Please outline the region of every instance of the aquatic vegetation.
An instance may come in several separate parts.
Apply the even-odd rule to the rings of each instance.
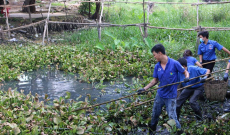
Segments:
[[[135,75],[139,76],[148,75],[152,73],[152,68],[150,65],[154,63],[154,60],[148,52],[149,50],[137,50],[133,52],[116,50],[115,51],[108,49],[106,46],[104,51],[96,48],[89,49],[85,48],[81,49],[77,46],[53,46],[55,45],[47,46],[39,46],[31,45],[22,47],[14,46],[2,46],[0,49],[1,66],[0,68],[1,76],[2,80],[16,79],[20,72],[25,71],[31,71],[45,66],[56,65],[56,68],[67,72],[78,73],[79,75],[78,79],[80,79],[90,83],[95,81],[102,80],[108,80],[119,77]],[[6,78],[9,77],[9,79]]]

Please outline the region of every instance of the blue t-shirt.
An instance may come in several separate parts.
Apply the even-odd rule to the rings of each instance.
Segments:
[[[188,56],[184,58],[187,60],[187,66],[194,66],[197,61],[197,59],[191,56]]]
[[[207,70],[208,69],[198,67],[196,66],[188,66],[188,69],[187,69],[189,73],[189,79],[202,75],[206,74]],[[182,85],[183,87],[189,85],[196,83],[200,81],[200,78],[195,78],[197,79],[190,80],[190,81],[186,83],[182,83]],[[183,81],[185,77],[184,74],[178,73],[178,80],[179,82]],[[190,88],[196,88],[201,86],[202,85],[204,84],[202,83],[198,83],[200,84],[197,84],[193,86],[189,87]]]
[[[175,60],[168,57],[168,61],[166,65],[165,70],[163,70],[159,61],[155,66],[154,70],[153,77],[158,79],[160,83],[159,86],[160,87],[169,84],[177,82],[178,72],[179,72],[183,73],[185,70],[179,62]],[[157,92],[158,92],[158,95],[163,98],[176,98],[177,96],[177,83],[176,85],[166,86],[168,87],[159,88]]]
[[[228,62],[230,63],[230,59]]]
[[[217,48],[219,51],[224,47],[217,42],[212,40],[208,40],[208,42],[206,46],[204,43],[201,43],[198,48],[198,55],[203,55],[203,60],[215,60],[216,58],[215,48]]]

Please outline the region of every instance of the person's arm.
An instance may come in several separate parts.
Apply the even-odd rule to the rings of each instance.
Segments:
[[[184,70],[183,74],[185,75],[185,78],[189,78],[189,74],[187,70]]]
[[[209,73],[210,75],[210,70],[208,69],[207,70],[206,75],[208,78]]]
[[[197,61],[196,64],[198,66],[201,68],[203,68],[201,64]]]
[[[158,79],[156,78],[154,78],[148,85],[143,88],[146,90],[154,86],[158,83]]]
[[[202,60],[203,56],[201,55],[199,55],[199,59],[201,64],[202,64]]]
[[[230,51],[224,47],[221,49],[230,55]]]
[[[223,78],[224,78],[224,81],[227,81],[228,79],[228,74],[229,70],[226,70]],[[228,62],[228,64],[226,68],[227,69],[229,69],[230,67],[230,62]]]
[[[204,74],[205,73],[206,76],[203,76],[200,81],[202,83],[204,83],[208,77],[210,73],[210,70],[208,69],[200,68],[201,72],[200,70],[201,75],[205,75]],[[204,72],[202,71],[206,70],[206,72]],[[202,73],[203,72],[203,74]]]
[[[226,69],[229,69],[230,67],[230,62],[228,62]],[[226,70],[225,73],[228,73],[229,71],[230,70]]]

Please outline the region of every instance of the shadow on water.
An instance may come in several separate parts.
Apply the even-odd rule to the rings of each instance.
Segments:
[[[115,99],[120,97],[127,93],[130,89],[126,88],[126,87],[123,82],[111,84],[108,82],[103,83],[104,87],[103,90],[97,89],[90,84],[86,83],[82,83],[78,81],[77,80],[75,75],[66,73],[62,71],[57,70],[54,68],[49,69],[45,68],[44,69],[40,69],[35,71],[27,72],[24,73],[20,75],[19,80],[20,81],[11,81],[3,83],[3,84],[1,88],[3,90],[8,90],[9,88],[19,90],[17,91],[24,90],[24,94],[32,93],[32,95],[39,94],[41,100],[45,97],[45,94],[48,94],[49,99],[53,100],[54,99],[58,99],[65,96],[67,91],[71,93],[71,99],[75,99],[79,97],[81,94],[82,98],[78,99],[84,101],[87,94],[90,94],[92,99],[97,98],[97,102],[99,103],[111,100],[111,99]],[[132,79],[133,78],[129,77],[125,79],[127,83],[130,83]]]

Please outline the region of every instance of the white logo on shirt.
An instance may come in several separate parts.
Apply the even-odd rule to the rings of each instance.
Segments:
[[[161,68],[158,68],[158,71],[161,71]]]

